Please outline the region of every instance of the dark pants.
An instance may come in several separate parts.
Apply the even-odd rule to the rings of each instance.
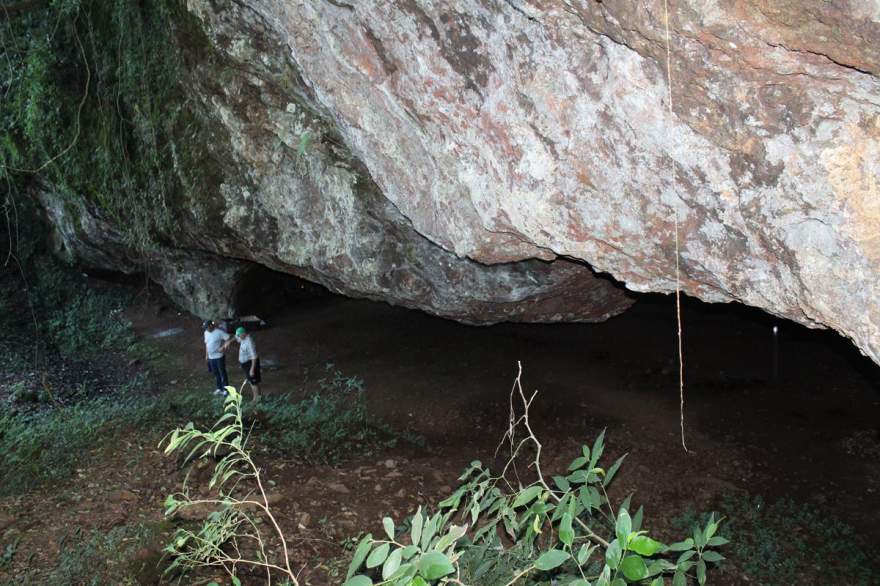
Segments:
[[[209,359],[208,362],[210,372],[214,374],[216,381],[217,389],[221,390],[225,390],[225,387],[228,386],[228,377],[225,362],[225,356],[215,359]]]
[[[251,366],[253,361],[248,361],[240,364],[243,371],[248,382],[253,385],[258,385],[261,381],[261,374],[259,358],[255,360],[254,370],[254,374],[252,377],[250,374]]]

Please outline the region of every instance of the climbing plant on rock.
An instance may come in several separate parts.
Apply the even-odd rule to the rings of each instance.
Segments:
[[[195,120],[186,111],[186,97],[179,84],[180,60],[173,35],[180,9],[174,0],[143,2],[124,0],[65,0],[32,4],[0,19],[0,37],[4,58],[0,60],[0,123],[3,129],[0,141],[0,177],[9,195],[51,189],[70,205],[93,206],[117,228],[135,250],[147,250],[170,224],[169,201],[187,182],[179,151],[187,146],[179,138],[191,130]]]

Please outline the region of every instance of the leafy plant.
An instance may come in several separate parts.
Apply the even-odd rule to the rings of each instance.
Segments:
[[[237,575],[240,566],[250,566],[265,570],[268,583],[272,582],[272,572],[277,572],[295,586],[299,583],[291,568],[286,539],[273,514],[264,486],[259,467],[254,462],[247,447],[248,435],[243,422],[241,394],[233,387],[227,387],[228,394],[225,400],[224,413],[211,430],[200,430],[192,424],[176,429],[164,442],[166,455],[179,451],[187,454],[187,459],[217,460],[208,487],[217,493],[211,498],[194,497],[186,479],[181,492],[167,496],[164,513],[169,516],[187,508],[208,506],[214,508],[200,528],[194,530],[182,527],[177,530],[165,550],[174,559],[167,570],[187,570],[204,566],[218,566],[224,569],[236,585],[241,583]],[[269,548],[276,545],[282,551],[281,559],[270,558]],[[260,523],[268,519],[269,530],[262,529]]]
[[[407,528],[388,517],[383,519],[384,535],[378,539],[369,534],[360,541],[350,565],[345,586],[457,584],[505,585],[548,582],[570,586],[622,586],[629,584],[664,585],[664,576],[670,576],[674,586],[684,586],[690,579],[705,585],[709,568],[725,559],[714,550],[728,541],[717,534],[722,521],[711,515],[704,526],[693,528],[692,535],[669,545],[654,540],[643,527],[643,508],[631,515],[629,497],[615,507],[606,492],[625,458],[621,457],[606,469],[600,462],[604,452],[604,432],[571,463],[566,474],[546,479],[541,464],[542,445],[531,429],[528,412],[535,395],[525,397],[519,374],[513,389],[522,405],[522,414],[511,413],[510,426],[505,437],[510,446],[510,456],[500,475],[495,476],[479,462],[473,462],[459,480],[464,483],[431,512],[419,507]],[[531,483],[521,484],[516,465],[528,448],[534,452],[527,460],[535,476]]]

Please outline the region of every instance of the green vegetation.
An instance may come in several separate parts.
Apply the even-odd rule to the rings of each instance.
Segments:
[[[391,429],[370,423],[366,408],[363,381],[356,377],[345,377],[329,363],[326,367],[329,377],[318,380],[318,389],[299,401],[293,402],[287,397],[272,398],[260,404],[258,409],[268,429],[266,443],[285,454],[292,455],[311,463],[336,463],[346,455],[368,452],[381,445],[389,446],[397,440]]]
[[[45,483],[66,479],[94,449],[106,444],[125,431],[150,427],[159,421],[184,413],[189,417],[210,416],[218,410],[218,404],[205,394],[168,394],[157,397],[146,396],[132,397],[120,393],[116,396],[88,400],[27,415],[13,415],[6,413],[0,415],[0,468],[5,472],[0,478],[0,495],[29,491]]]
[[[201,527],[194,530],[187,527],[178,528],[165,549],[172,559],[167,572],[186,571],[205,566],[220,566],[229,574],[234,584],[242,584],[236,575],[238,567],[260,569],[267,573],[267,583],[271,583],[271,574],[278,572],[288,583],[299,584],[291,566],[286,538],[275,519],[259,468],[252,458],[247,444],[249,435],[244,422],[241,396],[235,388],[227,386],[228,394],[225,400],[224,412],[211,430],[202,430],[192,424],[177,429],[164,441],[166,454],[177,452],[186,455],[187,460],[198,459],[216,462],[208,487],[216,492],[206,497],[195,496],[190,489],[188,478],[184,480],[181,492],[167,496],[164,513],[169,517],[192,507],[206,506],[212,509]],[[271,550],[277,546],[282,551],[281,555],[272,555]]]
[[[409,522],[397,525],[389,516],[383,520],[385,535],[375,539],[370,533],[361,539],[349,567],[345,586],[370,586],[374,584],[417,586],[446,583],[453,576],[462,583],[490,586],[561,584],[568,586],[624,586],[631,583],[663,586],[666,575],[674,586],[683,586],[692,580],[703,586],[710,568],[725,559],[715,550],[729,541],[716,534],[722,522],[711,515],[703,526],[693,526],[689,536],[669,545],[651,538],[643,526],[643,508],[631,515],[629,497],[615,507],[606,492],[624,458],[620,458],[607,470],[600,465],[605,443],[602,435],[571,463],[565,476],[553,476],[552,484],[542,476],[540,465],[540,445],[529,429],[527,437],[514,448],[515,452],[533,441],[537,450],[533,462],[538,478],[525,486],[515,483],[513,469],[515,453],[499,477],[493,475],[479,462],[474,462],[459,479],[464,483],[430,514],[419,508]]]
[[[89,399],[28,414],[0,414],[0,466],[5,472],[0,479],[0,495],[30,490],[44,483],[65,479],[97,447],[109,442],[125,431],[154,428],[158,424],[183,417],[195,422],[211,421],[220,409],[220,400],[205,393],[165,393],[157,397],[135,392],[134,385],[106,397]],[[253,430],[275,453],[311,462],[338,462],[344,455],[360,454],[395,441],[389,430],[372,426],[368,420],[361,381],[334,372],[332,378],[319,382],[319,388],[300,401],[292,402],[283,396],[245,409]]]
[[[709,568],[725,559],[715,550],[729,541],[717,533],[722,521],[711,515],[704,526],[695,526],[688,537],[668,545],[655,540],[642,528],[644,513],[642,507],[632,516],[629,497],[615,507],[606,491],[624,460],[623,456],[607,468],[603,467],[604,433],[590,446],[585,445],[565,474],[546,480],[541,469],[541,445],[529,426],[528,409],[532,399],[526,399],[516,379],[525,412],[512,418],[508,432],[511,455],[500,476],[494,476],[479,462],[472,463],[459,480],[463,483],[430,514],[420,506],[412,518],[398,525],[389,517],[383,518],[384,536],[375,539],[370,533],[359,541],[348,569],[345,586],[424,586],[449,583],[503,586],[552,583],[573,586],[623,586],[633,584],[664,585],[663,575],[669,575],[674,586],[685,586],[690,579],[705,585]],[[222,567],[234,585],[242,582],[240,572],[257,572],[298,586],[297,575],[291,570],[287,539],[275,519],[260,470],[251,457],[239,392],[230,387],[223,414],[210,430],[191,425],[176,429],[165,441],[165,452],[187,454],[187,458],[215,462],[206,497],[204,488],[193,489],[185,478],[181,491],[166,498],[166,515],[173,516],[192,507],[211,507],[201,526],[179,528],[164,549],[173,560],[169,569],[190,571],[205,567]],[[530,449],[532,456],[525,461],[537,477],[523,486],[515,467]]]
[[[157,235],[170,225],[169,207],[175,194],[197,183],[186,169],[196,169],[192,145],[201,129],[186,108],[186,97],[179,84],[181,54],[175,43],[175,26],[185,26],[186,16],[176,1],[134,2],[127,0],[66,0],[38,3],[3,18],[0,24],[5,59],[0,60],[0,124],[4,130],[0,145],[0,182],[8,187],[10,194],[47,190],[72,210],[74,219],[80,206],[100,211],[132,248],[142,252],[152,247]]]
[[[876,567],[868,557],[866,546],[856,535],[852,528],[815,507],[784,498],[768,505],[761,497],[745,495],[736,496],[730,495],[725,498],[721,508],[729,520],[719,533],[723,536],[735,533],[736,539],[729,547],[728,556],[737,568],[748,575],[752,583],[762,586],[803,583],[830,584],[845,584],[855,586],[871,586],[876,583]],[[705,516],[689,512],[672,521],[672,527],[679,528],[704,521]]]
[[[166,528],[162,525],[119,525],[107,531],[93,531],[86,533],[77,530],[65,540],[62,546],[57,566],[43,581],[49,584],[74,584],[86,586],[100,586],[107,583],[106,576],[113,576],[113,584],[123,586],[135,586],[140,584],[155,583],[155,577],[162,572],[155,567],[159,557],[147,556],[140,559],[137,554],[147,546],[160,541],[162,533]]]

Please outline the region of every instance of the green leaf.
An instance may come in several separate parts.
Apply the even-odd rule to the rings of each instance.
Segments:
[[[568,472],[572,472],[581,468],[588,463],[589,459],[585,456],[586,457],[579,457],[572,461],[572,462],[568,468]]]
[[[512,508],[517,508],[525,505],[536,499],[544,489],[541,485],[533,485],[520,492],[512,504]]]
[[[580,579],[576,579],[571,582],[570,582],[565,586],[591,586],[591,585],[588,581],[578,578]]]
[[[583,566],[589,558],[593,551],[594,551],[595,547],[591,547],[586,544],[583,544],[578,552],[576,560],[579,565]]]
[[[684,572],[680,571],[676,571],[673,577],[673,581],[672,586],[687,586],[686,579]]]
[[[447,549],[452,544],[463,536],[467,530],[467,525],[461,526],[452,525],[446,535],[445,535],[439,539],[434,547],[434,549],[441,552]]]
[[[605,555],[606,559],[606,564],[612,569],[617,569],[621,561],[622,553],[621,547],[618,540],[614,539],[606,549]]]
[[[452,573],[456,570],[449,560],[443,553],[436,551],[431,551],[421,556],[418,562],[419,574],[428,581],[436,580]]]
[[[592,450],[591,461],[590,468],[594,467],[600,458],[604,450],[604,441],[605,431],[604,429],[600,434],[595,441]]]
[[[651,557],[664,548],[663,544],[645,535],[638,535],[629,541],[628,549],[646,557]]]
[[[706,544],[706,540],[705,535],[701,529],[695,526],[693,529],[693,539],[695,544],[698,548],[703,548]]]
[[[614,464],[610,467],[605,476],[603,480],[603,486],[606,487],[611,483],[614,477],[621,465],[624,460],[628,454],[624,454],[624,455],[617,459]]]
[[[429,586],[427,582],[420,576],[415,576],[409,583],[407,586]]]
[[[696,563],[697,580],[700,586],[703,586],[706,582],[706,566],[705,561],[701,560]]]
[[[720,523],[714,519],[714,513],[711,515],[705,531],[705,539],[708,541],[716,532]]]
[[[401,564],[402,558],[402,549],[395,549],[388,557],[385,561],[382,568],[382,574],[383,580],[387,580],[397,571]]]
[[[420,540],[422,531],[423,523],[423,519],[421,511],[421,507],[419,507],[414,517],[413,518],[411,530],[411,539],[413,545],[419,545]]]
[[[719,536],[713,536],[707,541],[707,545],[713,547],[722,546],[728,544],[729,540],[723,537]]]
[[[640,506],[636,513],[633,517],[632,525],[634,531],[639,531],[642,527],[642,523],[644,512],[644,507]]]
[[[558,549],[551,549],[541,554],[535,562],[534,565],[538,570],[547,571],[558,567],[571,557],[569,553]]]
[[[418,547],[414,545],[410,545],[403,548],[402,552],[402,556],[404,560],[408,560],[419,551]]]
[[[693,539],[689,537],[683,541],[674,543],[668,546],[667,550],[672,552],[685,551],[694,548],[694,543]]]
[[[392,519],[388,517],[384,517],[382,522],[383,522],[384,529],[386,534],[390,540],[394,540],[395,530],[394,523]]]
[[[627,556],[622,562],[620,567],[627,579],[633,582],[641,580],[648,576],[647,564],[646,566],[644,559],[639,556]]]
[[[724,560],[725,558],[717,552],[711,551],[704,551],[701,556],[702,559],[708,562],[716,563]]]
[[[396,584],[406,584],[413,578],[417,570],[413,564],[409,563],[404,563],[387,579]]]
[[[442,509],[445,508],[449,508],[456,509],[459,505],[462,497],[466,491],[464,487],[457,489],[454,493],[439,503],[437,506]]]
[[[632,521],[630,516],[626,509],[621,508],[615,525],[616,536],[621,544],[627,545],[629,536],[632,530]]]
[[[680,565],[685,562],[697,554],[696,550],[688,550],[681,554],[675,564]]]
[[[659,559],[652,562],[648,567],[648,576],[654,576],[662,573],[668,571],[673,571],[677,569],[676,565],[664,559]]]
[[[231,581],[233,586],[242,586],[241,580],[235,576],[231,576]]]
[[[558,531],[560,540],[568,547],[572,546],[574,538],[574,532],[572,526],[572,517],[567,511],[562,517]]]
[[[438,526],[441,521],[441,515],[438,513],[428,519],[422,530],[421,541],[421,550],[427,550],[436,533]]]
[[[554,476],[553,479],[558,488],[564,492],[568,492],[570,489],[570,484],[567,479],[561,476]]]
[[[343,586],[372,586],[373,584],[372,580],[368,577],[363,575],[358,575],[347,579]]]
[[[353,558],[349,566],[346,578],[351,578],[364,561],[369,553],[372,543],[372,534],[367,534],[359,543],[357,547]]]
[[[662,577],[656,577],[650,584],[650,586],[664,586],[664,581]]]
[[[367,558],[366,565],[367,568],[374,568],[384,563],[389,553],[390,547],[386,542],[377,547]]]

